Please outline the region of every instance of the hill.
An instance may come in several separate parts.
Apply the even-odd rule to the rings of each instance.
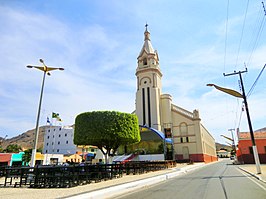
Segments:
[[[224,144],[216,143],[215,142],[216,146],[216,151],[218,151],[223,148],[224,149],[228,150],[226,151],[231,151],[232,149],[232,147]]]
[[[6,139],[2,141],[2,146],[4,150],[8,145],[12,144],[16,144],[22,148],[24,150],[28,149],[33,148],[34,143],[34,139],[35,129],[34,129],[26,131],[26,132],[14,137],[10,138],[11,139]],[[47,126],[42,126],[40,127],[39,128],[38,145],[37,144],[38,148],[43,148],[44,137],[45,127]],[[4,138],[0,138],[1,141]]]

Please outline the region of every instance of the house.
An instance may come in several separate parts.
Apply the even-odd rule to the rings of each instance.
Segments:
[[[255,163],[253,154],[252,143],[250,135],[250,132],[239,132],[238,135],[238,142],[237,157],[238,161],[248,164],[253,164]],[[266,163],[266,128],[262,128],[264,129],[260,129],[254,132],[254,136],[257,149],[260,161],[260,163]]]

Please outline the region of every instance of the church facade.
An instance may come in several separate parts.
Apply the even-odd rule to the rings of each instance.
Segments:
[[[138,63],[136,71],[137,82],[136,101],[136,108],[135,112],[138,117],[140,126],[146,126],[164,133],[165,137],[172,139],[172,144],[173,152],[172,158],[176,160],[182,160],[189,159],[195,162],[209,162],[216,161],[217,159],[215,144],[215,140],[204,126],[202,125],[198,109],[191,112],[177,106],[172,103],[172,96],[169,94],[162,94],[162,73],[159,64],[159,57],[157,51],[153,49],[150,38],[150,33],[147,29],[147,24],[144,34],[144,44],[137,59]]]

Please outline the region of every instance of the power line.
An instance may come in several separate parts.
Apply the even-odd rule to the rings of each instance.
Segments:
[[[227,49],[227,42],[228,28],[228,24],[229,10],[229,0],[227,2],[227,13],[226,22],[225,33],[225,37],[224,52],[224,70],[225,72],[226,57],[227,51],[226,53]]]
[[[245,26],[246,18],[249,5],[249,0],[247,2],[246,8],[245,15],[242,28],[240,40],[238,48],[237,56],[236,60],[235,69],[237,67],[239,55],[240,49],[242,42],[243,34]]]
[[[265,6],[263,0],[262,3],[265,15],[266,15],[266,11]]]
[[[256,35],[256,36],[253,47],[251,51],[251,53],[248,60],[247,65],[248,67],[252,59],[253,54],[258,45],[258,42],[260,38],[263,31],[263,30],[265,23],[265,16],[266,16],[264,3],[262,2],[263,7],[264,11],[264,14],[261,20],[258,31]]]
[[[255,81],[250,89],[247,94],[247,97],[249,97],[253,91],[260,77],[266,66],[266,64],[265,64],[259,74]]]

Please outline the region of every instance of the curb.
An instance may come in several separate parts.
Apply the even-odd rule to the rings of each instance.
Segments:
[[[238,167],[239,169],[251,175],[257,179],[263,182],[264,183],[266,183],[266,181],[261,178],[263,177],[256,175],[258,174],[255,174],[245,169],[240,167],[239,165]]]
[[[178,169],[172,169],[176,171],[174,171],[170,173],[160,175],[153,177],[132,182],[129,182],[121,185],[117,185],[103,189],[90,192],[76,195],[68,197],[64,197],[67,199],[97,199],[101,198],[105,199],[114,197],[123,194],[128,193],[137,189],[148,187],[152,185],[157,184],[159,183],[178,176],[187,173],[205,166],[209,165],[210,164],[206,164],[202,163],[202,164],[193,165],[185,167]]]

